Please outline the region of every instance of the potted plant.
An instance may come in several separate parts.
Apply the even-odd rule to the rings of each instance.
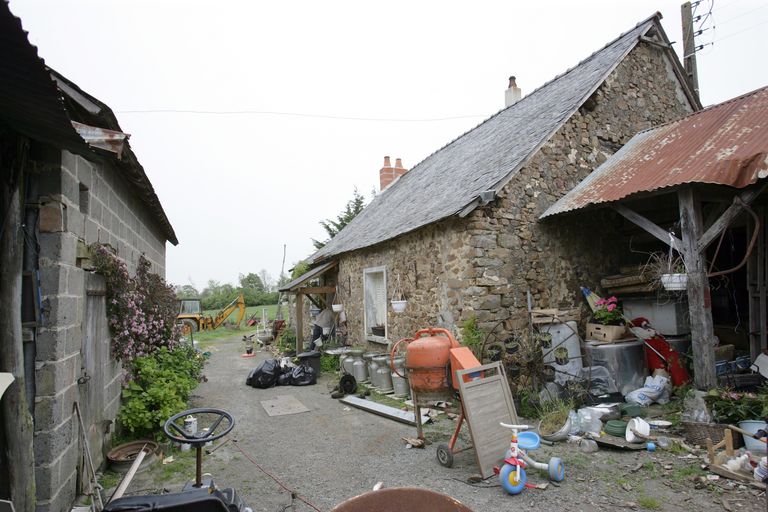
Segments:
[[[587,323],[587,339],[595,341],[610,342],[622,339],[626,331],[625,321],[622,310],[618,304],[618,299],[614,296],[606,298],[601,298],[596,301],[593,316],[593,322]]]
[[[761,429],[766,429],[766,421],[759,419],[768,417],[768,385],[764,385],[756,392],[739,392],[728,389],[711,389],[704,398],[716,421],[724,424],[737,425],[742,429],[754,433]],[[766,452],[766,444],[745,436],[744,438],[747,450]]]
[[[643,273],[649,276],[651,280],[661,284],[664,289],[670,291],[681,291],[687,289],[688,276],[684,261],[679,255],[675,256],[671,246],[669,253],[652,253]]]
[[[405,311],[407,303],[407,300],[403,294],[401,290],[400,282],[400,278],[399,273],[396,277],[396,284],[391,301],[392,308],[395,313],[401,313]]]

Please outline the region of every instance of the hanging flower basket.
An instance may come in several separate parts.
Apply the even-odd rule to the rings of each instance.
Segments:
[[[395,313],[401,313],[405,311],[407,303],[407,300],[392,300],[391,302],[392,308]]]
[[[668,274],[663,274],[659,277],[664,288],[669,291],[678,291],[687,290],[688,274],[684,273],[672,273]]]
[[[344,305],[342,304],[332,304],[332,310],[337,313],[342,312],[344,309]]]

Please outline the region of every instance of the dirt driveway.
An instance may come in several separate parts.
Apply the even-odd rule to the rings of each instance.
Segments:
[[[321,510],[327,510],[349,498],[368,491],[380,480],[387,487],[414,486],[427,488],[450,495],[476,511],[510,511],[525,508],[550,511],[668,510],[673,511],[766,510],[765,497],[755,490],[723,480],[703,483],[696,480],[705,473],[700,467],[701,462],[667,452],[626,452],[603,450],[593,454],[584,454],[574,446],[560,443],[551,448],[543,447],[532,455],[545,462],[551,456],[560,456],[566,464],[566,480],[557,486],[551,485],[545,490],[529,489],[514,497],[504,493],[495,478],[471,486],[466,480],[477,472],[472,449],[458,454],[452,469],[437,464],[433,445],[423,450],[406,448],[401,436],[415,437],[415,428],[345,406],[330,397],[331,376],[325,374],[317,385],[305,387],[278,387],[262,390],[247,387],[244,382],[248,371],[268,356],[262,353],[252,359],[240,358],[242,347],[237,337],[216,342],[208,348],[213,354],[205,370],[208,380],[196,390],[194,405],[222,408],[231,412],[238,422],[230,436],[237,444],[230,442],[204,459],[204,471],[212,473],[219,485],[236,487],[254,511],[313,510],[296,499],[291,509],[291,494],[260,470],[248,457],[284,484]],[[184,475],[154,468],[131,486],[136,489],[151,487],[177,490],[184,479],[193,477],[192,464],[186,463]],[[292,395],[308,408],[309,412],[277,417],[268,416],[260,402],[280,395]],[[427,437],[435,443],[447,441],[454,422],[444,418],[428,429]],[[530,479],[534,483],[547,482],[545,476],[534,471]]]

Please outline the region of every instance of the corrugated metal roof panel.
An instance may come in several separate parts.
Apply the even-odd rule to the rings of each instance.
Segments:
[[[62,101],[61,94],[45,67],[43,60],[38,56],[36,48],[30,44],[19,19],[12,14],[6,1],[0,2],[0,83],[0,122],[31,139],[47,143],[91,159],[95,156],[72,126]]]
[[[541,218],[579,209],[591,205],[621,200],[634,194],[687,184],[698,183],[725,185],[737,188],[744,188],[760,179],[768,177],[768,86],[690,115],[682,119],[636,135],[619,151],[545,212]]]

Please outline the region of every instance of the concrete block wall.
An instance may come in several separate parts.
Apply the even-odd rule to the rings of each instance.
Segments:
[[[75,496],[78,466],[83,449],[73,403],[85,400],[82,384],[77,381],[83,374],[84,315],[87,301],[86,288],[94,286],[92,277],[79,267],[78,248],[95,242],[110,243],[134,273],[140,255],[144,254],[152,264],[152,271],[161,275],[165,273],[165,240],[160,227],[148,213],[148,209],[134,194],[134,189],[112,165],[93,163],[64,151],[57,170],[48,170],[39,174],[38,260],[41,296],[41,321],[36,334],[34,442],[37,508],[40,512],[68,510]],[[119,407],[122,376],[121,368],[112,358],[109,350],[101,350],[102,389],[96,402],[102,408],[101,419],[114,420]],[[98,433],[96,439],[103,440],[104,425],[87,425],[88,434]],[[91,453],[97,466],[103,460],[102,447],[91,445]]]

